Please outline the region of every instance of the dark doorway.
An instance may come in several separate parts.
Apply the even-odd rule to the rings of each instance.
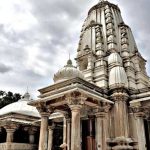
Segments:
[[[90,125],[90,120],[82,120],[82,150],[95,150],[95,120],[93,119],[92,118],[91,123]]]
[[[57,123],[53,132],[53,143],[52,150],[62,150],[60,147],[61,144],[63,144],[63,123]]]
[[[82,150],[87,150],[87,143],[86,139],[87,139],[88,134],[87,130],[88,132],[88,121],[86,120],[82,120]]]

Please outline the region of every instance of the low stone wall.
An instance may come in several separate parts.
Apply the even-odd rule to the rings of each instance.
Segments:
[[[18,143],[0,143],[0,150],[38,150],[38,146],[33,144]]]

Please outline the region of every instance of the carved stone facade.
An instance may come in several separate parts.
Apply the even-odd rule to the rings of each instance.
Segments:
[[[138,50],[130,27],[125,24],[121,16],[120,10],[118,6],[103,0],[94,6],[89,10],[88,15],[82,27],[77,54],[76,63],[77,61],[77,68],[73,65],[71,60],[68,60],[67,64],[54,75],[54,84],[39,90],[40,94],[39,99],[27,102],[29,105],[37,109],[40,115],[39,118],[30,118],[29,114],[24,118],[31,120],[30,125],[26,123],[12,123],[5,125],[3,123],[0,132],[3,136],[7,134],[5,143],[0,144],[0,149],[5,150],[7,146],[12,145],[12,149],[25,150],[36,150],[33,144],[39,127],[40,127],[40,131],[38,147],[39,150],[114,150],[150,150],[150,81],[145,68],[145,61]],[[25,145],[19,144],[25,148],[18,149],[18,144],[11,143],[13,140],[13,135],[20,126],[24,130],[28,132],[28,138],[29,144]]]
[[[76,59],[78,68],[75,68],[72,64],[71,60],[68,61],[66,66],[57,72],[54,77],[55,84],[39,90],[40,92],[39,100],[30,103],[30,105],[37,107],[38,110],[44,110],[47,116],[41,114],[41,125],[39,150],[53,149],[57,150],[56,142],[51,140],[56,137],[49,128],[49,137],[48,134],[48,127],[50,124],[48,121],[48,117],[52,112],[64,114],[60,119],[52,118],[52,124],[58,122],[62,124],[62,128],[63,138],[59,146],[65,150],[116,150],[127,150],[131,149],[136,150],[149,150],[150,148],[150,100],[150,81],[145,69],[145,61],[138,51],[131,29],[124,23],[118,6],[110,3],[107,1],[100,1],[97,5],[93,6],[89,11],[88,15],[82,27]],[[51,111],[47,111],[49,107]],[[49,146],[46,144],[50,142]]]

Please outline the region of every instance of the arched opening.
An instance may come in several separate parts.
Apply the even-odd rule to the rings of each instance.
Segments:
[[[6,141],[6,136],[7,134],[5,128],[1,127],[0,130],[0,143],[5,143]]]
[[[15,131],[14,136],[14,142],[17,143],[29,143],[29,135],[27,130],[26,132],[22,126],[21,126]]]

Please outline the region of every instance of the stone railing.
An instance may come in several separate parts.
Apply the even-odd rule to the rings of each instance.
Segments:
[[[34,144],[30,144],[20,143],[0,143],[0,150],[37,150],[38,148],[38,146]]]

